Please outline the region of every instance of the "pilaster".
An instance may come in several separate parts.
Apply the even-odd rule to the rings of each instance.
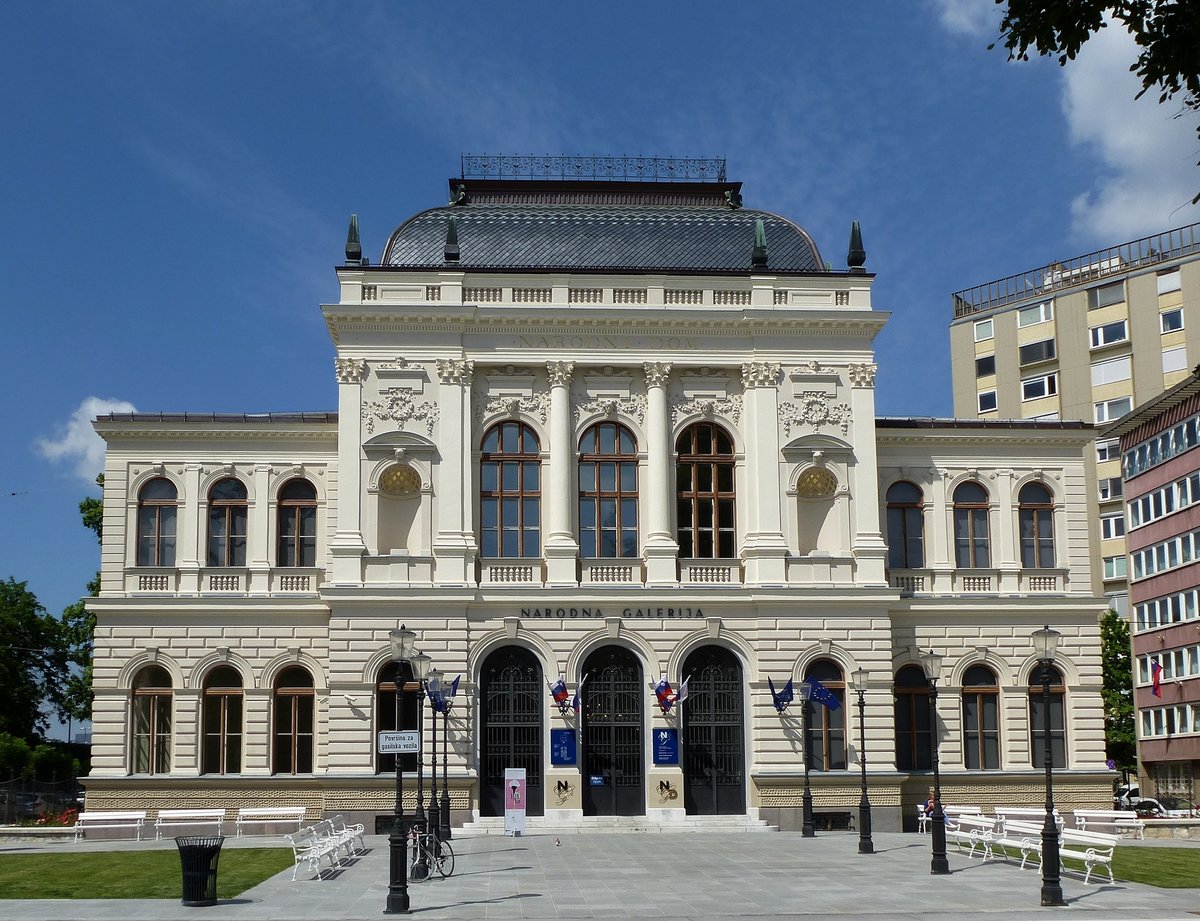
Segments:
[[[874,390],[877,365],[872,362],[849,365],[851,409],[855,434],[853,441],[855,447],[853,464],[850,469],[853,506],[853,537],[852,548],[856,561],[856,581],[860,584],[883,586],[887,584],[885,572],[887,546],[881,532],[876,447]]]
[[[561,586],[578,584],[577,567],[578,546],[572,526],[572,475],[575,468],[575,455],[570,402],[570,390],[574,364],[566,361],[553,361],[546,364],[550,388],[550,449],[547,506],[547,519],[548,531],[544,545],[548,584]]]
[[[361,528],[362,504],[361,477],[362,458],[361,441],[361,419],[362,381],[368,368],[364,359],[335,358],[335,368],[338,385],[338,421],[339,481],[336,530],[330,542],[331,571],[330,580],[332,584],[362,584],[363,558],[367,550]]]
[[[670,512],[671,488],[669,473],[673,465],[670,422],[667,404],[667,390],[671,369],[670,363],[648,362],[643,365],[647,394],[647,463],[645,496],[646,532],[643,548],[646,566],[646,585],[678,584],[677,560],[678,545],[672,532]]]
[[[435,581],[440,584],[466,586],[475,582],[474,564],[477,553],[471,512],[473,492],[469,468],[472,441],[470,409],[474,362],[470,360],[438,360],[436,366],[439,382],[439,419],[438,423],[440,458],[437,466],[438,478],[434,488],[437,494],[437,532],[432,548],[435,559]]]
[[[782,366],[777,362],[750,362],[742,365],[742,380],[744,388],[747,484],[745,491],[749,501],[747,512],[747,529],[741,550],[747,584],[786,584],[787,543],[782,531],[780,475],[779,401],[778,388]]]

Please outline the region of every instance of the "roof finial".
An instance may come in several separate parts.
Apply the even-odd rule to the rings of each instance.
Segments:
[[[768,253],[764,221],[760,217],[755,224],[755,240],[752,252],[751,265],[756,268],[762,268],[767,266],[768,262]]]
[[[358,219],[356,214],[351,214],[350,219],[348,233],[345,249],[345,254],[346,264],[351,265],[362,265],[362,250],[359,238]]]
[[[447,263],[458,263],[460,259],[460,250],[458,242],[457,225],[457,218],[452,215],[449,219],[444,248],[444,261]]]
[[[866,252],[863,246],[860,224],[858,221],[853,221],[851,230],[847,262],[849,268],[852,273],[864,273],[865,271],[863,267],[866,259]]]

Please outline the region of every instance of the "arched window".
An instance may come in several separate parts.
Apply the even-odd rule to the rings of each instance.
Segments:
[[[297,478],[287,482],[279,492],[278,507],[278,544],[277,565],[281,567],[312,567],[316,565],[316,536],[317,514],[315,487],[308,480]]]
[[[737,556],[735,516],[735,465],[732,439],[724,429],[712,422],[701,422],[688,426],[676,440],[677,536],[680,558],[710,558],[731,559]]]
[[[138,528],[137,565],[170,567],[175,566],[176,544],[177,491],[174,484],[166,478],[159,477],[148,481],[140,490],[138,504]]]
[[[201,772],[207,774],[235,774],[241,772],[243,727],[243,692],[241,675],[235,668],[224,665],[212,669],[205,678],[202,721],[202,755]]]
[[[1052,766],[1058,768],[1066,768],[1065,697],[1065,683],[1061,673],[1056,667],[1051,667],[1049,705]],[[1045,735],[1043,685],[1042,669],[1040,665],[1033,669],[1030,676],[1029,695],[1030,741],[1033,768],[1045,769]]]
[[[413,679],[410,663],[390,661],[380,671],[376,685],[376,739],[380,731],[398,731],[413,730],[417,728],[419,698],[417,693],[420,685]],[[397,754],[376,754],[376,773],[395,773]],[[404,771],[417,771],[417,754],[402,755],[400,768]]]
[[[540,446],[535,431],[521,422],[504,422],[492,427],[485,435],[482,442],[480,487],[481,519],[481,548],[483,558],[518,558],[541,557],[540,510]]]
[[[894,692],[895,761],[897,769],[903,771],[919,771],[932,769],[932,743],[929,683],[923,669],[915,665],[905,665],[895,675]]]
[[[996,770],[1000,768],[998,703],[998,684],[994,673],[987,666],[975,665],[968,668],[964,676],[962,694],[964,753],[965,768],[975,770]]]
[[[172,709],[173,698],[171,677],[165,668],[157,665],[147,665],[139,670],[133,681],[132,728],[132,768],[134,773],[147,774],[169,773],[171,765]]]
[[[967,482],[959,485],[953,493],[954,515],[954,536],[957,568],[986,568],[990,566],[988,510],[988,494],[982,486],[975,482]]]
[[[582,435],[579,445],[579,507],[580,553],[583,558],[637,557],[638,553],[638,496],[636,443],[631,432],[620,423],[602,422],[588,428]]]
[[[822,771],[847,769],[847,760],[845,710],[845,684],[840,667],[833,661],[822,659],[811,663],[805,673],[805,680],[816,679],[840,704],[835,710],[813,698],[810,704],[810,734],[808,750],[812,758],[812,770]]]
[[[887,512],[887,535],[890,569],[916,569],[924,567],[922,492],[915,484],[901,481],[892,485],[886,492]]]
[[[210,489],[209,496],[207,565],[211,567],[240,567],[246,565],[247,527],[247,489],[239,479],[230,477],[220,480]]]
[[[1054,512],[1053,498],[1048,488],[1040,483],[1028,483],[1019,491],[1019,521],[1021,544],[1022,564],[1023,568],[1053,568],[1055,564],[1053,516]]]
[[[275,682],[273,700],[273,737],[272,770],[273,774],[308,774],[313,772],[314,740],[314,686],[312,677],[306,669],[300,666],[289,666],[282,671]]]

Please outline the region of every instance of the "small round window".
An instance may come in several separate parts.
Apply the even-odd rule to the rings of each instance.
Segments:
[[[421,476],[411,465],[403,464],[398,464],[390,467],[382,473],[379,479],[379,491],[386,495],[396,497],[409,497],[418,493],[421,486]]]
[[[797,481],[797,494],[803,498],[827,498],[833,495],[838,485],[836,476],[826,468],[818,467],[812,467],[802,473]]]

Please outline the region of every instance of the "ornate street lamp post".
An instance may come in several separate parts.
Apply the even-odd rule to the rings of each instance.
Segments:
[[[935,786],[934,793],[934,809],[930,816],[930,825],[932,845],[931,875],[949,874],[949,870],[946,847],[946,822],[941,799],[939,757],[939,741],[937,731],[937,683],[943,656],[931,650],[921,655],[922,664],[929,682],[931,750]]]
[[[443,674],[441,670],[434,668],[429,673],[427,681],[428,694],[431,706],[431,720],[432,728],[430,773],[431,777],[430,797],[428,809],[429,831],[435,838],[439,836],[441,828],[440,809],[437,786],[437,702],[440,696]]]
[[[814,837],[815,833],[812,796],[810,782],[811,754],[810,734],[811,686],[806,682],[801,682],[798,692],[802,702],[802,722],[804,766],[803,815],[802,837]]]
[[[866,668],[860,667],[852,673],[853,684],[857,693],[859,718],[859,756],[861,775],[861,794],[859,808],[859,840],[858,853],[863,854],[873,854],[871,807],[868,796],[865,738],[865,685],[868,674]]]
[[[1041,668],[1046,798],[1045,806],[1046,814],[1042,834],[1042,871],[1041,906],[1061,906],[1066,905],[1060,881],[1060,866],[1059,835],[1053,799],[1052,776],[1053,755],[1050,698],[1050,686],[1055,654],[1061,635],[1047,625],[1033,634],[1034,647]]]
[[[417,754],[417,792],[414,816],[414,824],[424,833],[427,829],[426,815],[423,803],[423,767],[424,747],[423,724],[423,709],[425,697],[425,683],[430,671],[431,657],[423,653],[417,653],[409,659],[413,674],[419,686],[417,693],[417,731],[420,742],[420,749]],[[428,878],[430,868],[424,857],[425,851],[420,850],[421,860],[413,862],[412,877],[416,882]]]
[[[442,840],[450,840],[452,836],[450,817],[450,802],[448,792],[448,764],[447,760],[448,744],[448,717],[452,702],[452,698],[442,695],[442,722],[443,730],[442,753],[442,764],[443,780],[442,791],[440,836]]]
[[[384,913],[410,913],[407,874],[407,843],[409,828],[403,810],[403,786],[402,757],[396,754],[395,779],[396,790],[395,795],[394,818],[389,839],[389,886]],[[410,660],[414,650],[415,634],[403,626],[399,629],[390,631],[389,637],[392,657],[398,666]],[[396,677],[398,699],[397,713],[403,713],[404,681],[402,669],[398,667]]]

